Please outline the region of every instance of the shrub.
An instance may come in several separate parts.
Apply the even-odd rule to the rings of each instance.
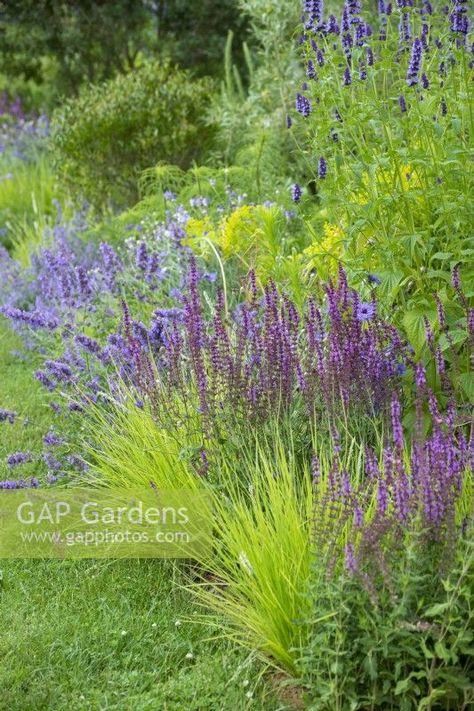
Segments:
[[[209,79],[192,79],[190,74],[167,63],[148,62],[135,72],[117,77],[103,84],[89,87],[76,99],[71,99],[55,114],[52,127],[52,144],[55,169],[75,196],[84,196],[97,208],[108,202],[123,204],[135,202],[138,195],[138,178],[141,171],[162,160],[185,168],[204,156],[214,134],[213,126],[205,127],[202,119],[212,85]]]
[[[323,711],[394,708],[406,711],[428,709],[443,711],[458,711],[470,709],[474,700],[473,679],[474,573],[474,546],[472,540],[461,540],[458,545],[456,561],[450,575],[440,578],[433,570],[432,556],[421,556],[413,538],[392,576],[397,595],[384,594],[375,605],[371,596],[360,582],[344,575],[334,580],[321,580],[317,574],[313,583],[314,617],[311,626],[311,640],[301,657],[299,666],[308,689],[309,703],[307,708]]]

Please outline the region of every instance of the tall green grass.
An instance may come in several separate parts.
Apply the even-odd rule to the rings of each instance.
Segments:
[[[18,160],[3,160],[0,164],[0,227],[7,232],[0,239],[0,243],[12,251],[15,257],[25,264],[29,264],[30,256],[37,248],[41,242],[43,233],[49,218],[54,213],[55,180],[53,172],[47,157],[41,155],[33,162],[26,162]]]
[[[256,649],[272,664],[286,671],[295,672],[293,650],[304,644],[304,628],[297,623],[309,614],[307,591],[313,555],[311,536],[313,508],[313,494],[308,462],[304,462],[287,429],[281,430],[275,425],[271,434],[257,438],[254,444],[242,445],[240,452],[226,452],[224,444],[208,477],[198,477],[182,453],[193,446],[193,442],[180,439],[190,428],[170,432],[156,425],[151,410],[137,408],[131,398],[127,404],[111,406],[106,414],[99,407],[92,410],[92,426],[89,432],[96,444],[89,445],[93,480],[103,485],[138,487],[149,486],[151,482],[161,488],[203,487],[209,494],[213,511],[213,537],[209,547],[212,555],[199,561],[202,579],[191,584],[191,590],[205,609],[200,619],[218,626],[221,634],[251,649]]]
[[[164,489],[202,487],[208,492],[213,510],[213,535],[209,548],[211,555],[198,561],[198,579],[191,582],[190,589],[203,608],[200,620],[217,628],[217,633],[261,654],[270,664],[295,675],[299,649],[305,648],[310,606],[316,604],[309,591],[315,564],[324,571],[329,560],[337,575],[342,568],[344,548],[353,532],[352,519],[340,515],[329,506],[318,507],[317,501],[323,501],[335,455],[326,432],[313,428],[312,450],[318,454],[321,469],[316,500],[309,457],[303,457],[300,445],[288,428],[280,425],[242,441],[240,449],[226,448],[226,441],[213,443],[215,454],[208,476],[198,477],[186,453],[199,445],[187,438],[193,428],[180,422],[173,430],[156,423],[151,409],[137,408],[131,396],[120,405],[111,405],[106,412],[98,408],[92,411],[90,435],[96,444],[89,445],[94,480],[101,485],[141,487],[153,484]],[[363,442],[347,433],[338,459],[341,471],[347,471],[355,489],[366,480]],[[458,523],[472,510],[472,477],[466,474],[464,491],[458,502]],[[369,490],[368,521],[373,516],[376,504],[376,486]],[[326,612],[315,622],[325,625]],[[320,531],[327,531],[327,540],[321,540]],[[314,537],[315,528],[319,531],[317,546]],[[176,405],[170,401],[169,407],[172,412]],[[323,573],[320,585],[327,584]]]

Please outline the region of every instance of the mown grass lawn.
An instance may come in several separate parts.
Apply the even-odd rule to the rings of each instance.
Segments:
[[[269,693],[261,676],[261,667],[244,653],[222,640],[211,641],[212,629],[189,621],[197,611],[190,604],[188,593],[174,584],[169,563],[158,561],[91,561],[1,561],[2,577],[0,600],[0,710],[13,711],[111,709],[140,711],[162,709],[176,710],[239,709],[255,708],[267,711],[286,708]]]

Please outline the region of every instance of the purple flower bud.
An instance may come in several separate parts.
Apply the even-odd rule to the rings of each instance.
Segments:
[[[88,468],[88,464],[80,457],[74,454],[67,456],[67,461],[70,466],[79,471],[82,472],[86,471]]]
[[[415,365],[415,381],[417,389],[422,390],[426,387],[426,373],[424,367],[420,362]]]
[[[411,32],[409,14],[405,12],[401,15],[399,26],[399,40],[402,45],[410,40],[411,36]]]
[[[353,576],[357,571],[357,565],[356,560],[354,554],[354,545],[350,543],[345,546],[345,567],[348,572]]]
[[[459,264],[453,268],[451,276],[451,281],[453,288],[458,293],[461,289],[460,268]]]
[[[65,440],[61,438],[51,429],[43,438],[43,443],[47,446],[59,446],[64,444]]]
[[[45,464],[49,471],[57,471],[61,469],[61,462],[57,459],[51,454],[51,453],[47,452],[43,454],[43,460]]]
[[[441,330],[445,330],[447,325],[446,318],[445,310],[443,305],[437,293],[435,293],[434,296],[437,308],[437,314],[438,320]]]
[[[310,115],[311,111],[311,104],[308,98],[303,95],[298,93],[296,99],[296,108],[297,112],[301,114],[302,116],[306,118]]]
[[[407,72],[406,81],[409,86],[412,86],[418,83],[418,77],[421,65],[422,53],[422,44],[420,38],[415,38],[415,39],[412,45],[411,54],[410,60]]]
[[[317,486],[320,482],[321,476],[320,463],[318,458],[316,454],[314,454],[311,460],[311,470],[313,485]]]
[[[337,20],[335,16],[331,14],[328,19],[327,23],[326,24],[326,33],[329,34],[333,34],[337,36],[339,35],[340,31],[340,29]]]
[[[146,271],[148,264],[148,252],[146,243],[142,240],[138,245],[136,252],[136,264],[137,268],[143,271]]]
[[[35,377],[47,390],[52,391],[56,388],[57,383],[56,383],[49,378],[43,371],[39,371],[35,372]]]
[[[464,3],[460,0],[454,0],[453,4],[454,6],[453,11],[450,16],[450,23],[451,21],[450,30],[454,33],[458,33],[463,35],[467,35],[469,31],[469,22],[467,14],[466,15],[467,8],[464,7]]]
[[[327,170],[327,164],[325,159],[322,155],[319,159],[318,164],[318,178],[322,180],[326,178]]]
[[[302,195],[302,190],[299,184],[294,184],[291,188],[291,194],[293,202],[297,203],[300,202]]]
[[[352,78],[350,70],[348,66],[347,65],[344,71],[343,82],[344,86],[350,86],[352,83]]]
[[[360,528],[363,524],[364,520],[363,512],[361,508],[362,507],[357,506],[354,511],[354,525],[356,528]]]
[[[403,431],[401,421],[401,411],[400,402],[395,392],[392,396],[391,407],[391,416],[392,432],[393,440],[396,448],[400,453],[403,449]]]
[[[29,482],[25,480],[10,480],[0,481],[0,490],[10,490],[28,488],[36,488],[40,485],[36,478],[32,478]]]
[[[405,97],[402,95],[400,95],[398,100],[400,109],[402,113],[405,113],[407,111],[407,107]]]
[[[98,354],[101,349],[99,344],[93,339],[89,337],[84,334],[79,334],[75,336],[75,341],[83,347],[84,349],[93,354]]]

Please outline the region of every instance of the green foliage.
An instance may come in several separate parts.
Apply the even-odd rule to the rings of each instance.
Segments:
[[[362,580],[342,576],[328,580],[323,571],[316,565],[311,592],[314,603],[314,615],[311,621],[311,641],[303,652],[299,665],[308,689],[308,708],[320,711],[350,711],[387,708],[410,710],[468,711],[474,701],[472,681],[474,670],[474,544],[468,533],[466,538],[459,541],[454,564],[449,576],[439,576],[436,557],[422,549],[415,538],[411,539],[390,572],[393,590],[388,592],[379,580],[373,585],[364,585]]]
[[[18,412],[19,416],[13,425],[2,424],[0,436],[0,480],[11,478],[11,472],[5,462],[6,457],[14,451],[32,450],[40,453],[42,449],[42,438],[53,422],[53,414],[48,405],[49,397],[44,395],[44,390],[38,382],[33,380],[33,372],[41,364],[37,357],[24,355],[23,359],[19,359],[13,351],[22,347],[20,339],[14,335],[1,316],[0,321],[0,352],[1,374],[0,407]],[[36,461],[25,465],[25,470],[21,473],[26,476],[36,476],[41,473],[41,464]]]
[[[190,585],[194,595],[212,614],[204,613],[205,623],[220,627],[225,636],[251,649],[258,649],[272,664],[294,672],[292,648],[301,644],[303,631],[293,622],[309,614],[308,601],[303,594],[309,579],[311,555],[312,490],[307,469],[300,467],[293,443],[289,444],[276,427],[268,438],[261,437],[255,447],[241,447],[239,458],[231,456],[228,447],[223,450],[219,465],[208,478],[197,477],[192,462],[201,442],[186,439],[184,426],[168,430],[157,427],[150,410],[137,408],[130,399],[125,407],[114,406],[106,416],[95,407],[91,427],[97,445],[91,450],[92,478],[102,485],[132,487],[148,486],[151,480],[158,488],[204,488],[209,496],[213,511],[214,535],[210,542],[211,556],[200,561],[199,583]],[[186,412],[176,412],[176,403],[169,402],[170,408],[178,419],[184,419]]]
[[[112,3],[98,3],[91,0],[76,0],[66,3],[56,0],[10,0],[0,6],[0,72],[13,79],[6,87],[9,92],[19,92],[29,109],[46,106],[50,109],[62,95],[76,94],[80,86],[86,82],[97,83],[135,68],[142,52],[155,46],[156,40],[153,31],[153,13],[147,3],[133,0],[118,0]]]
[[[387,19],[386,39],[380,39],[379,18],[366,6],[362,12],[375,28],[369,39],[357,42],[346,57],[341,43],[322,35],[315,38],[322,57],[319,65],[310,42],[304,42],[303,58],[316,73],[304,93],[313,105],[308,118],[293,112],[296,141],[305,133],[301,152],[306,161],[304,174],[307,186],[300,210],[312,243],[303,253],[304,272],[315,272],[324,277],[342,261],[351,282],[358,287],[367,284],[368,273],[378,280],[377,292],[381,309],[393,313],[393,321],[404,331],[417,356],[427,366],[430,386],[440,393],[440,376],[436,374],[434,351],[438,345],[450,366],[452,385],[460,402],[471,403],[474,392],[474,379],[471,369],[467,313],[473,303],[474,223],[470,197],[474,188],[471,160],[473,145],[472,85],[468,51],[450,30],[449,16],[438,7],[429,18],[431,43],[429,50],[420,50],[426,85],[418,78],[411,84],[406,78],[411,56],[409,42],[402,52],[397,24],[405,18],[410,25],[412,38],[422,36],[422,13],[406,12],[400,4]],[[459,267],[466,294],[463,304],[450,285],[454,268]],[[446,311],[447,326],[438,322],[434,293],[438,296]],[[318,169],[322,157],[328,170],[320,177]],[[430,348],[426,321],[435,334]]]
[[[97,208],[108,202],[121,205],[135,202],[138,195],[138,178],[141,171],[160,161],[175,163],[183,168],[189,167],[192,162],[205,156],[214,133],[213,126],[203,126],[203,114],[208,101],[212,83],[206,79],[192,79],[190,75],[167,63],[149,62],[133,73],[119,76],[105,84],[89,87],[76,99],[68,101],[54,116],[52,127],[52,147],[55,167],[60,177],[75,196],[84,196]]]
[[[201,74],[222,74],[222,58],[227,33],[230,29],[236,38],[237,52],[236,60],[240,68],[243,63],[243,52],[240,47],[247,33],[248,25],[246,17],[241,13],[238,4],[235,0],[221,0],[217,3],[213,0],[203,0],[190,6],[189,0],[175,0],[171,3],[162,1],[156,2],[156,36],[160,52],[169,55],[172,61],[183,67],[189,67]]]
[[[92,0],[75,0],[65,3],[60,0],[9,0],[0,4],[0,92],[5,89],[11,96],[20,95],[27,110],[50,109],[59,103],[64,96],[76,95],[83,84],[98,83],[120,74],[133,71],[143,63],[144,58],[154,56],[167,57],[181,66],[191,68],[200,75],[221,73],[221,59],[228,29],[234,30],[240,47],[247,29],[247,23],[233,0],[226,0],[217,4],[211,0],[203,0],[190,8],[188,0],[150,3],[145,0],[116,0],[112,2],[96,2]],[[242,65],[242,50],[236,60]]]
[[[43,154],[33,162],[28,162],[17,160],[1,160],[0,169],[3,173],[0,177],[0,244],[10,249],[13,248],[24,263],[27,263],[29,252],[33,251],[35,244],[41,239],[41,235],[48,218],[54,211],[53,200],[55,193],[55,178],[49,161]]]
[[[215,158],[221,160],[223,155],[225,164],[245,171],[247,187],[244,192],[257,191],[254,200],[273,199],[276,187],[285,183],[292,163],[299,160],[293,153],[294,141],[286,129],[286,116],[293,102],[298,79],[302,74],[291,37],[298,19],[299,7],[289,0],[282,3],[269,3],[264,0],[241,0],[240,7],[249,22],[252,33],[243,48],[248,81],[243,83],[238,69],[233,60],[233,48],[236,44],[234,37],[230,33],[225,54],[225,71],[220,93],[214,97],[208,116],[210,121],[219,126],[218,137],[219,154]]]
[[[91,409],[89,423],[90,430],[86,445],[93,465],[91,478],[100,485],[129,488],[148,486],[151,482],[164,489],[193,488],[201,486],[189,463],[186,453],[199,446],[199,441],[193,442],[184,438],[184,427],[177,425],[173,431],[157,427],[149,408],[143,409],[136,407],[133,399],[127,398],[122,406],[110,402],[108,410],[98,406]],[[133,468],[129,465],[133,460]]]
[[[344,85],[341,69],[342,49],[333,49],[328,38],[321,38],[321,47],[325,54],[325,65],[318,68],[318,80],[310,82],[308,93],[315,108],[308,119],[298,119],[297,123],[306,122],[307,179],[317,186],[317,197],[310,200],[322,209],[307,218],[316,234],[321,234],[324,220],[334,222],[344,233],[343,260],[353,278],[363,278],[369,270],[381,279],[380,291],[388,301],[400,304],[403,310],[427,306],[422,300],[449,284],[451,271],[456,264],[465,263],[465,283],[472,281],[473,217],[469,197],[473,190],[473,173],[470,167],[473,140],[470,77],[467,52],[446,37],[439,49],[433,46],[423,61],[431,83],[429,90],[422,91],[419,85],[407,86],[406,76],[409,53],[402,54],[400,61],[394,62],[399,42],[397,24],[401,15],[398,9],[387,20],[387,41],[377,41],[377,30],[369,41],[377,60],[367,68],[367,80],[358,79],[358,67],[363,65],[367,47],[354,47],[351,66],[353,79],[350,85]],[[431,18],[431,33],[445,34],[444,14],[440,12]],[[450,45],[449,76],[444,81],[435,69],[444,62]],[[329,166],[324,180],[318,179],[318,156],[324,156]],[[419,33],[421,21],[412,12],[414,37]],[[408,109],[402,112],[398,102],[399,95],[404,95]],[[312,49],[307,45],[305,60],[314,59]]]

